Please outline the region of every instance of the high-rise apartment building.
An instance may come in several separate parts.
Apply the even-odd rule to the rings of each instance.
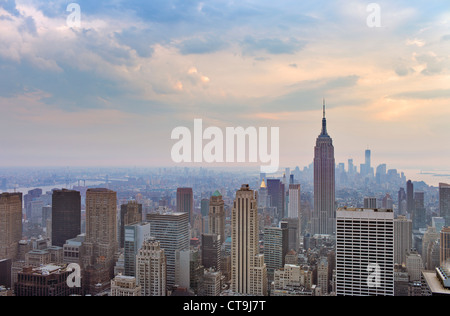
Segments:
[[[56,246],[63,247],[67,240],[77,237],[81,232],[81,196],[80,192],[72,190],[63,189],[61,190],[53,190],[52,199],[52,245]]]
[[[189,223],[192,223],[193,218],[194,206],[193,196],[193,192],[192,188],[177,188],[176,201],[176,211],[179,212],[184,212],[188,214],[188,217]]]
[[[0,196],[0,259],[10,259],[15,260],[18,254],[18,244],[22,237],[22,193],[2,193]]]
[[[392,210],[347,208],[338,208],[336,216],[336,295],[341,296],[370,296],[374,295],[389,296],[394,295],[394,218]]]
[[[324,234],[331,235],[335,233],[335,221],[336,217],[335,202],[335,168],[334,147],[332,142],[332,138],[328,135],[327,130],[325,112],[325,103],[324,101],[323,108],[322,130],[316,141],[316,145],[314,149],[314,209],[311,221],[311,228],[312,234]]]
[[[450,184],[443,183],[439,183],[439,203],[440,217],[443,217],[445,220],[445,225],[449,227],[450,227]]]
[[[267,270],[264,261],[264,255],[259,254],[259,233],[257,203],[257,193],[250,189],[248,184],[244,184],[237,192],[232,211],[231,226],[231,238],[232,242],[231,249],[231,290],[237,293],[256,295],[267,295]]]
[[[160,244],[155,238],[151,238],[144,241],[136,257],[136,276],[137,282],[141,287],[141,292],[142,296],[166,296],[167,290],[166,258],[164,249],[161,249]]]
[[[164,249],[167,260],[167,286],[172,288],[175,284],[175,275],[176,251],[179,251],[189,249],[189,214],[185,212],[171,212],[167,209],[161,209],[157,212],[147,214],[147,220],[150,224],[150,230],[151,236],[155,238],[160,243],[160,247]]]

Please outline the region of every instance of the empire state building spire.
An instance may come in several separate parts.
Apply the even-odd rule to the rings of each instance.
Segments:
[[[325,99],[323,99],[323,112],[322,127],[322,131],[320,136],[330,136],[327,133],[326,123],[325,106]]]

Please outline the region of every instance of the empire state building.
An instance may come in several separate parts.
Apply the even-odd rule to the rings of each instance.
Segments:
[[[335,201],[335,167],[334,148],[332,142],[332,138],[328,135],[327,130],[325,112],[325,99],[323,105],[323,109],[322,130],[316,141],[316,145],[314,149],[314,209],[311,222],[311,234],[324,234],[331,235],[335,233],[335,222],[336,218]]]

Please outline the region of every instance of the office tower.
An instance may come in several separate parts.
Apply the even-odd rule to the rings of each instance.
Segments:
[[[368,148],[365,152],[365,174],[363,175],[373,175],[373,173],[371,165],[371,152]]]
[[[203,279],[202,296],[211,296],[215,297],[219,296],[222,290],[221,287],[221,279],[222,275],[220,272],[213,269],[205,269],[204,272]]]
[[[63,247],[67,240],[74,238],[81,233],[81,196],[80,192],[72,190],[63,189],[61,190],[54,190],[52,196],[52,245]]]
[[[288,218],[296,218],[301,219],[301,213],[300,184],[290,184],[289,187],[289,199],[288,214]]]
[[[383,199],[382,200],[382,208],[385,209],[393,209],[393,200],[391,196],[387,193]]]
[[[144,241],[151,237],[150,230],[150,223],[135,223],[137,224],[128,225],[124,227],[124,275],[129,276],[136,276],[136,256]]]
[[[260,208],[264,208],[269,207],[271,203],[270,201],[270,197],[268,193],[268,189],[266,184],[265,179],[262,179],[259,190],[258,191],[258,207]]]
[[[440,266],[442,267],[446,266],[447,270],[450,265],[450,227],[445,227],[441,230],[440,237]]]
[[[80,288],[76,287],[68,287],[67,280],[72,272],[66,269],[66,265],[45,265],[43,266],[34,268],[32,267],[25,267],[17,276],[17,282],[15,283],[14,292],[16,296],[69,296],[75,294],[80,294]]]
[[[244,294],[259,295],[267,295],[267,270],[264,261],[264,255],[259,254],[259,234],[257,204],[257,194],[249,188],[248,184],[244,184],[237,192],[232,211],[231,226],[231,238],[232,242],[231,251],[231,288],[233,292]]]
[[[414,186],[411,180],[409,180],[407,182],[406,189],[406,193],[407,211],[412,217],[412,213],[413,215],[415,205],[414,200]]]
[[[192,291],[197,295],[201,289],[201,278],[203,275],[204,269],[200,261],[200,254],[199,249],[191,247],[190,249],[180,250],[176,250],[176,257],[175,282],[179,287],[188,289]]]
[[[26,219],[28,220],[31,219],[32,208],[31,203],[34,200],[38,198],[42,195],[42,189],[38,189],[29,190],[28,193],[23,196],[23,199],[25,210]]]
[[[381,164],[377,166],[376,171],[376,180],[377,184],[384,184],[386,180],[386,172],[387,168],[386,164]]]
[[[345,208],[338,208],[336,216],[336,295],[341,296],[370,296],[375,295],[390,296],[394,295],[394,218],[392,210]]]
[[[225,219],[224,202],[220,193],[216,190],[210,198],[209,203],[209,228],[208,230],[209,234],[214,234],[218,235],[221,243],[223,243],[226,237],[225,234]]]
[[[354,167],[353,159],[348,159],[348,173],[351,175],[353,175],[355,170],[355,165]]]
[[[18,254],[18,244],[22,237],[22,193],[2,193],[0,196],[0,259],[10,259],[15,260]]]
[[[376,197],[365,197],[364,200],[364,208],[375,209],[377,208],[377,201]]]
[[[201,244],[202,254],[201,252],[202,264],[206,270],[207,269],[211,268],[217,271],[220,270],[221,264],[221,243],[219,235],[215,234],[202,234],[202,240]]]
[[[285,263],[285,258],[288,251],[289,242],[288,237],[288,229],[286,225],[283,225],[283,227],[264,227],[264,261],[266,265],[267,269],[268,278],[269,282],[273,280],[273,276],[274,270],[279,269],[283,267]]]
[[[161,249],[160,242],[153,238],[144,241],[136,257],[136,278],[138,283],[141,287],[141,292],[142,296],[166,296],[167,276],[166,270],[167,266],[166,258],[164,249]]]
[[[424,267],[422,257],[417,251],[413,250],[412,250],[407,253],[406,258],[406,268],[411,282],[415,282],[420,281],[421,277],[421,273]]]
[[[275,221],[279,222],[284,216],[285,194],[284,185],[280,179],[267,179],[267,191],[270,201],[270,206],[276,208]]]
[[[404,188],[400,188],[398,192],[398,214],[401,215],[406,215],[407,213],[407,204],[406,199],[407,201],[406,193]]]
[[[413,225],[413,230],[418,230],[421,228],[426,228],[426,210],[424,204],[424,192],[414,192],[414,207],[412,215]]]
[[[167,278],[166,282],[168,287],[173,287],[175,284],[175,275],[176,251],[189,249],[189,214],[185,212],[171,212],[166,209],[161,209],[157,212],[147,214],[147,220],[150,224],[150,235],[160,242],[160,247],[164,249],[167,260]]]
[[[408,219],[404,216],[398,216],[398,218],[394,220],[394,262],[397,264],[406,264],[406,254],[411,250],[412,246],[412,221]]]
[[[335,167],[334,148],[331,137],[327,134],[325,111],[325,102],[324,100],[323,109],[322,130],[316,141],[316,145],[314,151],[314,210],[312,215],[311,224],[312,235],[317,234],[326,234],[331,235],[335,233],[335,218],[336,214],[335,209]]]
[[[440,267],[432,271],[422,271],[421,285],[421,289],[420,296],[450,296],[450,285],[449,270]]]
[[[84,274],[83,279],[86,293],[94,295],[106,290],[110,287],[110,281],[114,274],[114,260],[115,254],[118,248],[117,233],[117,193],[111,190],[103,188],[88,189],[86,193],[86,234],[83,246],[85,253],[82,258],[83,268]]]
[[[301,229],[300,222],[297,218],[284,218],[279,224],[281,228],[287,228],[288,232],[288,250],[291,250],[298,251],[300,244]]]
[[[113,280],[112,278],[111,282],[110,296],[118,296],[122,297],[123,296],[127,297],[130,296],[134,297],[137,296],[141,296],[141,286],[137,285],[135,277],[126,276],[122,275],[117,275]]]
[[[119,241],[119,248],[124,248],[124,231],[125,226],[130,225],[136,224],[142,222],[142,205],[136,201],[131,200],[126,204],[122,204],[120,211],[120,218]]]
[[[194,204],[193,199],[193,192],[192,188],[179,188],[177,189],[176,200],[176,211],[179,212],[186,212],[188,215],[188,219],[189,223],[191,223],[193,219]]]
[[[209,214],[209,209],[210,199],[205,198],[201,200],[201,213],[202,217],[207,217]]]
[[[317,286],[321,288],[321,292],[324,294],[328,294],[329,274],[329,267],[327,258],[323,257],[319,260],[317,267]]]
[[[450,227],[450,185],[448,184],[443,183],[439,183],[439,203],[440,217],[443,217],[445,220],[445,225]]]

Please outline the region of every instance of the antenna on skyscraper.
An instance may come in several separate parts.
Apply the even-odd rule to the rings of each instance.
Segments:
[[[325,118],[325,98],[323,98],[323,118]]]

